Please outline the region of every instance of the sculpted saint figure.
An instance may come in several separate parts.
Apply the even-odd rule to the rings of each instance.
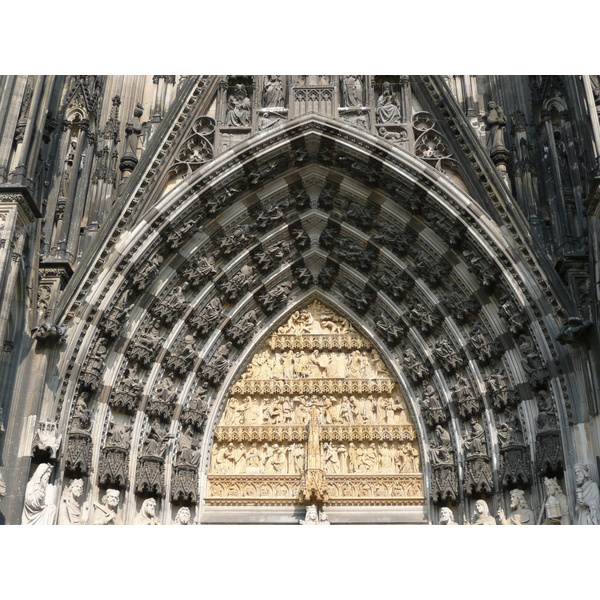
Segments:
[[[41,463],[36,469],[31,479],[26,486],[25,497],[25,503],[23,508],[21,525],[52,525],[56,509],[55,505],[47,502],[47,494],[53,486],[49,486],[49,481],[53,466],[47,463]]]
[[[535,523],[534,513],[529,507],[524,495],[523,490],[515,489],[510,492],[511,503],[509,508],[514,509],[507,520],[502,508],[499,509],[497,514],[501,524],[504,525],[534,525]]]
[[[226,126],[242,127],[246,127],[250,125],[251,119],[251,102],[247,95],[245,86],[242,84],[237,84],[233,93],[228,99],[227,103]]]
[[[446,507],[442,507],[440,514],[439,525],[459,525],[455,522],[453,514],[450,508]]]
[[[264,100],[263,107],[284,107],[284,96],[282,79],[280,75],[270,75],[265,79],[263,96]]]
[[[583,464],[576,464],[574,467],[575,478],[577,487],[576,492],[576,524],[581,525],[596,525],[600,524],[600,494],[598,486],[595,482],[591,480],[588,467]]]
[[[487,454],[487,445],[483,428],[475,419],[471,419],[470,424],[472,424],[467,437],[463,442],[463,447],[465,451],[465,456],[471,456],[477,454]]]
[[[563,492],[556,478],[545,478],[544,483],[547,497],[545,502],[546,516],[546,524],[551,525],[569,525],[570,522],[567,498]]]
[[[84,484],[82,479],[74,479],[71,483],[63,495],[60,505],[58,523],[60,525],[79,525],[81,522],[82,511],[78,500],[83,492]]]
[[[191,517],[190,509],[186,507],[183,507],[178,510],[175,520],[175,525],[189,525]]]
[[[156,500],[153,498],[147,498],[143,503],[139,513],[136,517],[133,524],[136,525],[159,525],[158,520],[155,515],[156,507]]]
[[[94,503],[95,510],[94,514],[93,523],[95,525],[121,525],[122,523],[120,518],[117,514],[120,493],[119,490],[111,489],[107,489],[106,493],[102,499],[101,503]]]
[[[384,124],[387,123],[399,122],[400,120],[399,103],[392,90],[391,82],[383,82],[382,91],[377,103],[376,110],[376,122]]]
[[[486,144],[488,149],[491,152],[502,150],[506,151],[506,148],[504,140],[504,134],[507,122],[506,117],[501,107],[497,106],[496,102],[490,101],[488,104],[488,113],[485,117],[485,122],[487,131]]]
[[[496,525],[495,519],[490,515],[489,510],[487,503],[483,500],[478,500],[476,503],[471,525]]]
[[[316,505],[309,505],[306,510],[305,520],[299,520],[299,524],[304,525],[319,525],[319,520],[318,513]]]
[[[343,78],[343,101],[345,107],[357,107],[362,105],[361,97],[362,93],[362,82],[360,76],[352,75],[348,75]]]

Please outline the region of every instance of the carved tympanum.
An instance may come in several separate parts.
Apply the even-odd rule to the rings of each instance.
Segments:
[[[216,429],[208,478],[207,504],[294,504],[300,501],[337,504],[423,504],[421,465],[415,429],[411,423],[404,403],[380,356],[347,320],[315,300],[311,305],[296,311],[271,335],[257,352],[238,381],[232,386],[226,408]]]

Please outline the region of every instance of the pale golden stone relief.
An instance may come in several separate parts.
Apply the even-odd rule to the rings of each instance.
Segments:
[[[209,478],[208,503],[288,503],[311,498],[338,503],[402,504],[423,502],[422,476],[416,431],[407,412],[405,403],[377,351],[342,317],[316,301],[306,308],[296,311],[258,351],[238,381],[232,387],[226,408],[216,429]]]

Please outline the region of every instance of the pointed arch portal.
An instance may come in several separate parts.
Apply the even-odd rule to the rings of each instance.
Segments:
[[[86,497],[97,503],[108,489],[120,489],[120,511],[124,522],[132,522],[147,496],[157,498],[163,522],[170,523],[184,504],[200,522],[294,522],[303,501],[327,502],[339,522],[431,522],[442,504],[455,507],[459,518],[470,513],[477,497],[501,504],[512,486],[527,487],[534,504],[543,501],[539,476],[555,473],[564,467],[561,436],[568,435],[569,356],[554,342],[562,309],[552,290],[552,281],[518,233],[518,224],[503,224],[488,215],[482,203],[425,162],[369,134],[314,114],[294,119],[275,131],[255,135],[177,182],[144,214],[136,214],[134,194],[88,267],[88,279],[74,279],[65,290],[61,324],[68,327],[67,345],[57,369],[60,391],[48,385],[48,421],[56,419],[67,443],[58,467],[63,488],[75,477],[86,477]],[[351,352],[370,353],[360,378],[345,376],[316,377],[339,359],[348,370]],[[536,437],[536,400],[545,396],[551,418],[544,438]],[[363,444],[370,457],[351,473],[350,444]],[[76,408],[81,397],[94,415],[88,430],[82,432]],[[253,373],[265,352],[273,362],[270,379],[258,379]],[[292,351],[314,358],[305,372],[282,357]],[[313,330],[299,318],[307,311],[317,329]],[[331,311],[331,326],[324,324],[324,312]],[[372,374],[379,369],[386,386]],[[337,339],[351,347],[336,348]],[[282,333],[293,326],[298,333]]]

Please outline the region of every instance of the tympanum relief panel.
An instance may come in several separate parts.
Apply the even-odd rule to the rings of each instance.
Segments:
[[[215,431],[206,501],[210,505],[292,504],[313,501],[342,505],[422,505],[424,501],[420,458],[416,432],[397,386],[376,350],[350,323],[319,302],[315,300],[311,305],[295,312],[258,350],[238,381],[232,386],[226,407]]]

